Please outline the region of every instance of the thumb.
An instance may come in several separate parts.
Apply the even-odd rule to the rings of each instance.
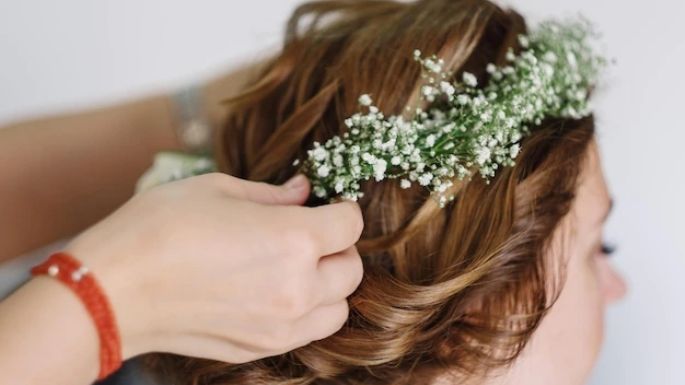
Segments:
[[[302,174],[298,174],[279,186],[261,182],[245,181],[244,190],[245,194],[244,198],[251,201],[264,204],[293,205],[301,205],[306,201],[310,193],[310,184],[307,177]]]

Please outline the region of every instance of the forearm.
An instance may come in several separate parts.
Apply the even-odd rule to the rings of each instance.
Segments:
[[[154,153],[163,150],[182,150],[174,129],[176,114],[169,96],[156,96],[121,105],[92,110],[87,112],[24,122],[0,129],[0,261],[10,258],[57,240],[78,233],[107,215],[132,196],[136,182],[152,162]],[[205,83],[202,92],[202,106],[211,126],[218,129],[229,111],[221,102],[224,98],[236,94],[264,62],[242,64],[228,72]]]
[[[136,181],[151,164],[153,154],[163,149],[179,149],[180,147],[173,129],[173,116],[168,98],[156,96],[117,106],[93,110],[83,113],[24,122],[0,129],[0,215],[0,260],[15,256],[56,240],[79,232],[108,214],[132,196]]]
[[[8,384],[23,384],[28,385],[39,384],[68,385],[91,384],[96,378],[99,368],[99,343],[95,326],[82,303],[66,286],[49,277],[37,277],[30,281],[0,303],[0,382]]]

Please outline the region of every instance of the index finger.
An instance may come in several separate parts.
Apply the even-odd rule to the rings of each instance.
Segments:
[[[361,209],[358,203],[350,201],[342,201],[340,202],[314,207],[307,207],[303,217],[305,222],[303,225],[312,236],[319,257],[335,253],[346,249],[355,244],[359,239],[362,233],[364,225]]]

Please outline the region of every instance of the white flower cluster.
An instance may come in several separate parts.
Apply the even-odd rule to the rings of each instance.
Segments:
[[[193,176],[218,171],[217,166],[213,158],[211,153],[201,154],[188,153],[181,151],[164,150],[157,152],[154,156],[153,165],[138,179],[135,189],[136,194],[158,185]]]
[[[427,111],[416,107],[413,119],[408,121],[399,116],[385,117],[366,94],[359,97],[359,104],[367,113],[356,113],[344,121],[349,131],[322,144],[315,142],[301,166],[312,182],[314,194],[321,198],[343,197],[354,201],[363,196],[360,183],[366,180],[400,179],[401,188],[410,188],[414,182],[427,187],[438,197],[441,208],[455,197],[444,195],[455,179],[469,178],[476,169],[488,182],[499,167],[513,165],[520,148],[520,141],[530,130],[530,125],[539,125],[545,117],[581,118],[590,114],[587,91],[596,81],[605,59],[595,53],[589,43],[589,37],[593,36],[591,25],[584,19],[561,21],[548,21],[540,24],[531,34],[519,36],[521,52],[517,55],[510,49],[504,66],[487,65],[488,84],[478,88],[479,80],[473,73],[462,72],[461,82],[449,83],[449,76],[443,69],[444,61],[434,56],[423,58],[417,49],[413,56],[422,66],[425,83],[421,89],[421,98],[430,103]]]

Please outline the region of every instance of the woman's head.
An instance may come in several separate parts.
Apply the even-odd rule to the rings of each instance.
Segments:
[[[513,384],[540,385],[551,384],[570,385],[584,383],[594,363],[602,341],[603,327],[603,315],[606,305],[622,297],[627,289],[622,279],[610,265],[607,256],[608,251],[602,239],[603,225],[611,209],[612,203],[604,177],[597,145],[594,139],[589,144],[578,179],[576,192],[570,211],[562,220],[552,235],[549,253],[564,265],[563,290],[533,335],[532,339],[510,369],[500,377],[483,382],[488,385]]]
[[[601,232],[590,222],[606,204],[607,196],[594,140],[593,117],[576,120],[546,119],[524,139],[515,166],[501,169],[488,185],[479,176],[459,184],[455,200],[441,209],[422,186],[402,190],[394,180],[363,184],[364,197],[360,201],[366,227],[357,247],[364,260],[365,278],[350,299],[350,316],[346,325],[334,335],[284,355],[241,365],[222,364],[198,359],[178,359],[168,364],[180,369],[177,376],[207,384],[254,383],[427,384],[451,372],[460,380],[479,379],[514,362],[510,378],[522,378],[519,368],[540,366],[542,361],[567,364],[578,380],[587,375],[600,340],[601,285],[615,296],[619,285],[601,259],[580,255],[594,252]],[[417,103],[421,69],[412,59],[414,49],[435,53],[445,61],[445,68],[457,78],[464,70],[476,74],[480,84],[487,83],[486,63],[503,64],[508,47],[518,50],[518,35],[527,31],[523,18],[513,11],[505,11],[486,0],[426,0],[409,3],[390,1],[324,1],[301,5],[289,20],[284,47],[254,79],[255,85],[233,100],[230,116],[217,139],[216,155],[220,170],[238,177],[281,184],[296,172],[292,161],[303,158],[314,141],[322,142],[347,130],[342,120],[355,112],[358,94],[371,93],[377,106],[386,114],[401,114]],[[560,352],[549,347],[554,340],[569,344]],[[574,327],[558,328],[570,319],[577,321]],[[313,198],[306,204],[315,205],[325,203]]]

